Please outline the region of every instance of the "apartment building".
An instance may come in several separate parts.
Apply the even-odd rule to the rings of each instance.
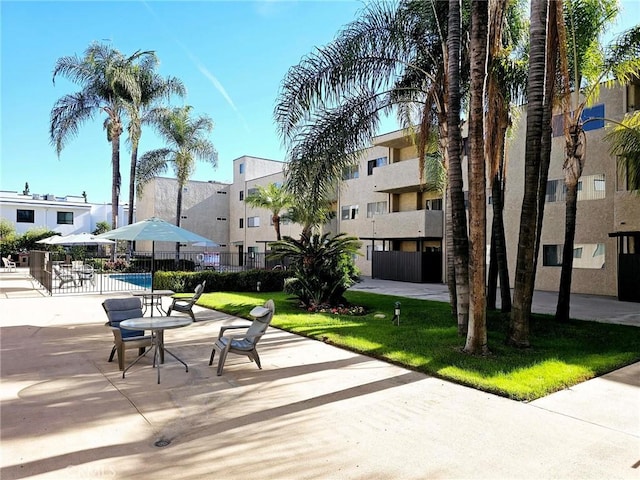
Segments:
[[[110,203],[97,204],[87,202],[83,196],[57,196],[53,194],[35,194],[13,191],[0,191],[0,216],[14,223],[17,234],[22,234],[33,227],[42,227],[64,235],[94,231],[98,222],[105,221],[111,224],[112,212]],[[129,210],[128,204],[119,205],[119,219],[126,224]]]
[[[184,228],[197,233],[216,242],[220,246],[210,249],[217,252],[226,252],[229,248],[230,216],[230,184],[212,181],[189,181],[183,189],[180,225]],[[144,219],[152,217],[158,217],[172,223],[176,223],[178,186],[175,178],[155,177],[144,186],[143,193],[137,200],[136,210],[138,219]],[[155,251],[160,252],[173,251],[176,243],[168,242],[155,242]],[[151,242],[141,241],[136,243],[136,250],[151,251]],[[202,252],[202,247],[186,244],[180,248],[185,252]]]
[[[578,188],[578,198],[572,281],[572,291],[576,293],[607,295],[640,301],[640,206],[639,185],[629,185],[624,165],[618,166],[618,161],[609,154],[609,145],[602,140],[606,132],[606,119],[620,121],[625,113],[640,108],[640,81],[621,88],[601,88],[599,99],[582,114],[586,136],[586,160]],[[560,278],[565,225],[565,196],[563,167],[565,141],[562,129],[562,116],[558,115],[553,118],[553,141],[536,282],[536,289],[551,291],[557,290]],[[523,114],[515,127],[512,143],[508,147],[508,172],[504,216],[512,221],[505,222],[509,268],[512,278],[515,270],[521,201],[524,189],[524,163],[526,118]]]
[[[230,188],[230,249],[237,253],[241,263],[252,260],[256,258],[257,254],[265,253],[268,249],[268,243],[276,240],[276,233],[273,225],[271,212],[265,209],[252,207],[245,202],[245,198],[253,193],[257,186],[266,186],[272,183],[282,185],[284,178],[284,163],[279,161],[249,156],[243,156],[233,161],[233,182]],[[295,237],[299,236],[301,232],[301,226],[283,220],[281,224],[281,235]]]
[[[375,137],[370,148],[362,151],[358,161],[342,173],[344,181],[335,198],[336,217],[324,229],[356,236],[362,241],[362,248],[355,260],[362,275],[416,282],[444,282],[444,202],[441,193],[427,190],[420,183],[419,164],[415,144],[400,130]],[[572,291],[578,293],[618,296],[625,300],[640,301],[640,185],[630,185],[625,172],[611,156],[604,141],[606,118],[617,121],[640,105],[640,86],[640,82],[624,88],[602,89],[599,100],[584,112],[583,119],[594,118],[585,124],[587,138],[585,166],[579,188]],[[183,191],[182,226],[220,243],[214,251],[225,252],[234,258],[234,265],[247,266],[252,259],[268,250],[268,243],[277,239],[269,210],[249,206],[244,200],[256,187],[284,181],[284,162],[250,156],[233,159],[233,183],[190,181]],[[85,203],[81,197],[22,196],[15,192],[2,192],[2,217],[16,220],[20,228],[44,224],[64,234],[92,230],[97,220],[110,220],[110,205],[99,206]],[[554,137],[535,289],[553,291],[558,289],[565,221],[562,116],[554,117]],[[507,149],[508,162],[504,212],[509,269],[513,286],[518,241],[520,210],[524,187],[525,115],[521,115]],[[137,205],[137,218],[156,216],[174,222],[176,213],[177,187],[175,178],[155,178],[147,185]],[[281,229],[282,235],[298,237],[302,226],[283,222]],[[157,250],[173,250],[173,245],[156,245]],[[490,223],[487,228],[487,243],[490,239]],[[151,248],[140,242],[139,249]],[[489,190],[487,209],[491,202]]]

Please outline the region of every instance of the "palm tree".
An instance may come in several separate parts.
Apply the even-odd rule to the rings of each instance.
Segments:
[[[156,117],[153,123],[156,127],[160,135],[167,143],[167,147],[147,152],[139,159],[137,167],[137,193],[141,194],[146,184],[153,178],[165,172],[171,163],[178,183],[176,214],[176,225],[180,227],[181,219],[183,191],[185,186],[195,169],[195,161],[199,160],[209,163],[215,168],[217,164],[218,154],[211,141],[205,137],[213,130],[213,121],[206,116],[191,117],[192,106],[186,106],[169,109],[157,109],[154,114]],[[179,257],[180,244],[176,243],[176,257]]]
[[[443,158],[448,165],[446,79],[446,40],[448,3],[434,0],[405,0],[397,8],[385,2],[367,5],[359,19],[346,26],[334,42],[307,56],[286,74],[275,112],[277,125],[288,149],[287,181],[296,197],[329,198],[340,183],[343,169],[357,160],[360,151],[370,144],[372,137],[376,135],[381,115],[397,109],[406,127],[414,126],[416,118],[411,112],[418,114],[420,127],[417,132],[418,158],[424,159],[425,146],[433,129],[438,128]],[[453,200],[454,222],[457,226],[458,239],[462,241],[467,237],[462,190]],[[458,303],[462,306],[459,316],[466,320],[468,300],[464,300],[465,289],[461,288],[459,294],[450,288],[452,305]],[[465,86],[466,72],[463,68],[461,84]],[[458,248],[455,254],[464,254],[465,248]],[[422,178],[423,165],[417,173]],[[458,115],[454,122],[461,123]],[[468,263],[463,259],[461,265]]]
[[[459,205],[464,206],[462,163],[463,148],[460,122],[462,101],[460,69],[461,59],[461,0],[449,0],[447,47],[447,86],[448,90],[447,113],[447,123],[448,127],[447,138],[448,168],[448,188],[451,210],[454,267],[455,271],[456,308],[458,323],[458,333],[466,336],[468,329],[469,289],[469,246],[467,232],[467,221],[466,210]]]
[[[485,120],[485,149],[489,171],[487,178],[490,180],[492,203],[492,225],[490,245],[490,262],[488,275],[487,308],[495,310],[498,277],[500,282],[501,312],[511,312],[511,293],[507,259],[503,213],[506,178],[506,164],[505,147],[508,131],[511,127],[513,111],[517,109],[514,105],[522,103],[526,86],[527,67],[524,49],[526,38],[524,2],[501,0],[490,3],[490,18],[487,87],[487,114]]]
[[[131,145],[131,154],[129,184],[129,202],[128,223],[133,224],[135,193],[136,170],[138,155],[138,147],[142,132],[142,125],[151,122],[155,117],[153,110],[162,99],[168,101],[173,94],[183,97],[186,93],[186,89],[182,81],[174,77],[164,78],[155,72],[158,62],[157,57],[146,57],[143,62],[136,66],[133,72],[140,89],[140,97],[130,99],[125,104],[129,120],[127,128],[128,132],[128,139]]]
[[[124,106],[126,99],[138,101],[141,96],[140,87],[133,73],[135,63],[154,56],[154,52],[143,52],[139,51],[128,57],[109,46],[93,42],[84,53],[84,57],[72,56],[62,57],[57,60],[53,72],[53,82],[60,75],[81,86],[81,90],[73,94],[66,95],[56,101],[50,116],[50,138],[59,156],[69,140],[78,134],[80,126],[98,114],[106,114],[104,125],[112,150],[111,160],[112,166],[112,228],[118,227],[118,209],[121,180],[120,173],[120,137],[123,131],[123,116],[125,112]]]
[[[623,38],[621,42],[616,42],[606,55],[597,40],[618,12],[616,0],[565,0],[565,21],[569,47],[561,53],[567,57],[567,69],[564,73],[563,109],[565,130],[566,152],[564,167],[566,192],[565,235],[562,258],[562,266],[556,314],[556,319],[562,321],[569,320],[574,244],[576,221],[578,183],[584,167],[586,142],[583,122],[581,118],[584,108],[597,99],[601,82],[606,78],[610,78],[609,83],[616,82],[625,83],[631,77],[640,75],[640,63],[637,44],[630,43],[629,38]],[[626,33],[625,37],[630,37],[636,41],[640,40],[640,26]]]
[[[485,79],[487,71],[487,46],[489,15],[488,3],[483,0],[472,1],[471,54],[471,76],[469,118],[469,134],[468,138],[470,146],[469,163],[469,239],[470,309],[468,331],[464,351],[473,354],[488,354],[486,316],[486,188],[484,129]]]
[[[285,188],[274,183],[270,183],[266,187],[262,186],[257,186],[256,191],[245,198],[245,203],[257,208],[261,208],[268,209],[271,213],[271,217],[276,233],[277,241],[281,240],[281,234],[280,229],[281,217],[280,213],[284,210],[288,208],[294,203],[294,199],[293,195],[289,194]]]
[[[529,71],[527,91],[527,109],[524,187],[520,221],[513,300],[507,343],[517,347],[529,347],[529,322],[535,277],[538,230],[542,220],[542,212],[539,201],[544,199],[544,191],[548,166],[545,166],[545,145],[550,145],[551,130],[545,127],[545,118],[551,111],[550,92],[554,82],[548,80],[555,76],[555,62],[552,55],[558,48],[554,35],[548,35],[547,24],[550,32],[554,30],[555,10],[549,7],[549,0],[531,0],[530,29]],[[560,6],[562,2],[552,2]]]

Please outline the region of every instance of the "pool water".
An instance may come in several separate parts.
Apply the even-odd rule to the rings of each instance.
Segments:
[[[151,273],[124,273],[122,274],[110,274],[109,277],[115,280],[123,281],[142,288],[151,289]]]

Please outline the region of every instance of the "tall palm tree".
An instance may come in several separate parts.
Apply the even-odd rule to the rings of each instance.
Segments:
[[[469,142],[470,146],[469,163],[469,237],[470,311],[467,337],[464,351],[473,354],[488,354],[486,316],[486,179],[484,129],[485,84],[487,69],[487,46],[489,15],[488,3],[483,0],[473,0],[472,5],[472,19],[470,53],[471,51],[471,79],[469,117]]]
[[[200,160],[211,164],[214,168],[217,166],[218,154],[212,142],[206,137],[213,129],[213,121],[205,115],[195,117],[191,116],[192,106],[187,106],[170,109],[157,109],[154,114],[156,118],[153,123],[166,142],[168,146],[147,152],[139,158],[137,169],[137,193],[141,194],[146,184],[153,178],[165,172],[171,164],[176,177],[178,186],[175,224],[180,227],[181,221],[183,191],[185,186],[195,169],[195,160]],[[176,243],[176,256],[179,256],[180,244]]]
[[[276,234],[276,238],[278,241],[282,239],[280,230],[281,218],[281,212],[291,206],[294,202],[294,197],[285,188],[274,183],[271,183],[266,186],[257,186],[256,191],[245,198],[245,203],[254,207],[268,209],[271,213],[271,218]]]
[[[455,205],[464,205],[462,166],[463,146],[460,121],[462,100],[460,68],[461,60],[461,0],[449,0],[447,47],[446,57],[447,61],[447,123],[448,127],[447,136],[448,173],[448,191],[450,200],[456,297],[456,307],[459,335],[466,335],[468,330],[469,288],[469,246],[467,232],[467,217],[465,208],[456,208]]]
[[[546,111],[550,111],[549,90],[553,81],[549,82],[547,75],[555,76],[555,62],[550,61],[549,55],[559,48],[548,34],[547,25],[553,31],[553,15],[550,15],[549,0],[531,0],[530,29],[529,72],[527,86],[527,107],[526,140],[524,176],[524,189],[521,212],[512,308],[507,343],[519,347],[529,347],[529,321],[535,278],[537,229],[543,213],[539,210],[540,188],[546,186],[546,176],[542,151],[546,141],[550,142],[551,133],[549,128],[544,128]]]
[[[329,198],[340,183],[343,169],[357,160],[360,151],[369,145],[377,130],[382,115],[398,110],[403,121],[414,124],[415,116],[401,114],[413,111],[417,113],[420,126],[416,136],[418,144],[418,158],[424,159],[425,146],[433,128],[438,128],[444,162],[448,163],[447,135],[446,66],[447,3],[434,0],[404,0],[397,8],[385,2],[368,4],[359,19],[346,26],[332,43],[307,56],[286,74],[275,111],[277,125],[288,149],[287,180],[295,196]],[[457,230],[466,233],[463,195],[457,195],[450,211],[457,211],[454,221],[463,225]],[[457,293],[451,289],[453,305],[457,302]],[[423,165],[415,175],[422,177]],[[464,69],[461,85],[466,83]],[[459,315],[467,316],[463,308]],[[464,299],[460,304],[469,304]]]
[[[498,278],[500,282],[501,312],[511,311],[511,293],[506,250],[506,242],[503,217],[504,195],[506,180],[506,162],[505,147],[508,131],[511,126],[513,112],[517,109],[516,105],[522,104],[526,87],[527,67],[525,55],[526,29],[524,1],[500,0],[489,4],[490,9],[489,38],[488,42],[487,113],[485,120],[485,146],[492,201],[492,225],[490,245],[490,262],[488,276],[487,305],[488,309],[495,309]]]
[[[163,100],[169,101],[172,94],[183,98],[187,91],[181,80],[175,77],[162,77],[155,70],[158,64],[158,59],[154,56],[145,58],[143,62],[136,66],[133,73],[139,85],[140,93],[139,98],[131,98],[125,104],[129,120],[127,128],[129,141],[131,145],[131,151],[129,185],[129,202],[128,223],[132,225],[134,214],[135,191],[136,171],[139,143],[142,133],[142,125],[147,124],[156,118],[153,112],[154,108],[158,108],[158,104]]]
[[[578,184],[583,170],[586,157],[586,140],[582,115],[584,108],[595,101],[599,94],[600,84],[605,78],[609,78],[609,83],[617,82],[624,83],[631,77],[640,75],[640,60],[638,56],[639,47],[628,40],[640,40],[640,25],[626,34],[621,42],[616,41],[606,52],[597,40],[618,13],[616,0],[565,0],[564,13],[568,44],[566,51],[561,51],[567,58],[567,69],[564,73],[563,110],[566,145],[564,167],[566,192],[565,235],[562,259],[562,266],[556,314],[556,319],[562,321],[569,319],[577,204]]]
[[[121,181],[120,172],[120,137],[123,131],[123,118],[126,113],[124,105],[126,99],[139,100],[141,96],[140,86],[135,78],[133,66],[149,57],[153,57],[155,53],[139,51],[128,57],[109,46],[93,42],[85,51],[83,57],[69,56],[59,58],[54,66],[53,75],[54,84],[57,76],[62,76],[80,85],[81,90],[73,94],[66,95],[56,101],[50,115],[50,138],[59,156],[69,140],[77,135],[82,124],[100,114],[105,113],[104,127],[107,133],[107,139],[112,145],[111,161],[112,165],[112,228],[118,227],[118,212]]]

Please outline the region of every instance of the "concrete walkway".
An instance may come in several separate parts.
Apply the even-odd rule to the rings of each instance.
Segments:
[[[412,479],[451,478],[523,479],[558,478],[569,479],[640,478],[640,363],[529,403],[516,402],[460,386],[272,328],[261,342],[262,371],[244,357],[230,356],[221,378],[207,365],[212,343],[221,325],[238,320],[219,312],[197,309],[198,323],[165,333],[166,344],[189,364],[189,372],[169,357],[162,367],[162,382],[159,386],[150,359],[145,358],[122,378],[116,362],[106,363],[112,343],[101,304],[106,295],[0,298],[2,407],[0,411],[2,448],[1,479],[136,479],[159,478],[200,479]],[[9,282],[3,273],[0,278],[3,291]],[[170,442],[158,448],[157,441]]]

